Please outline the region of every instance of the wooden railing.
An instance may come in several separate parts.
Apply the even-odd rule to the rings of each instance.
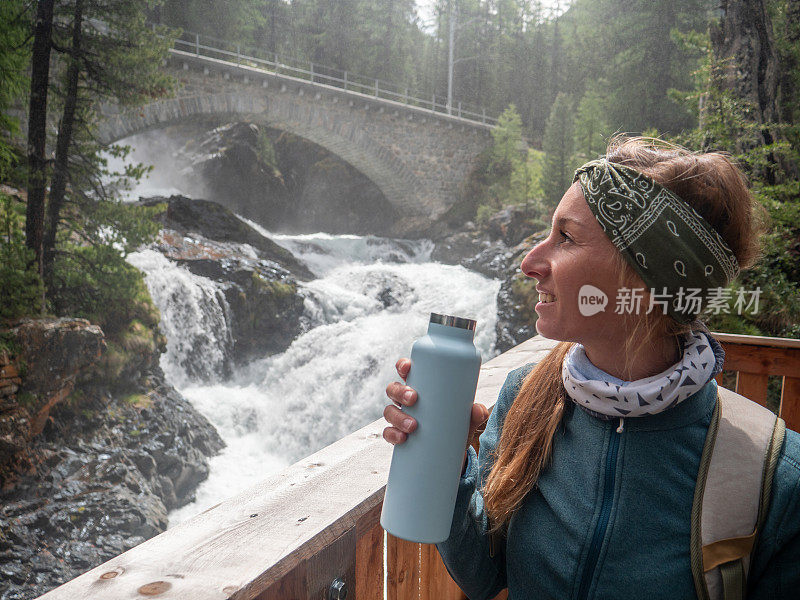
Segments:
[[[289,600],[343,598],[359,600],[464,600],[465,596],[450,578],[434,546],[407,542],[386,534],[380,526],[379,518],[392,449],[380,436],[385,423],[382,418],[258,484],[67,583],[42,597],[47,600],[146,598],[194,600]],[[780,410],[790,428],[798,429],[800,410],[800,341],[717,334],[727,352],[726,369],[736,372],[739,391],[765,401],[769,376],[783,376]],[[508,372],[523,364],[539,361],[556,343],[536,337],[489,361],[482,368],[475,400],[492,408]]]
[[[735,382],[726,386],[750,399],[774,410],[786,421],[787,427],[800,432],[800,340],[743,335],[715,333],[715,338],[721,342],[726,353],[724,372],[735,373],[735,377],[730,379],[720,374],[717,378],[718,383],[725,385],[731,379]],[[780,377],[779,396],[774,402],[769,402],[769,377]]]

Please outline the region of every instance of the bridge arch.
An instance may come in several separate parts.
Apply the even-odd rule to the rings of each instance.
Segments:
[[[318,145],[347,162],[377,185],[388,201],[397,209],[418,212],[417,200],[422,193],[422,184],[398,158],[363,132],[341,123],[331,123],[329,119],[322,119],[322,124],[310,114],[307,119],[298,119],[291,109],[287,115],[285,105],[238,93],[223,93],[199,97],[165,99],[137,108],[135,112],[128,112],[112,116],[107,114],[101,130],[101,142],[108,144],[133,135],[187,121],[199,116],[210,116],[229,121],[247,121],[281,130],[298,136]]]
[[[425,111],[420,108],[291,77],[174,51],[167,68],[181,84],[175,98],[159,100],[132,110],[121,110],[115,106],[101,106],[102,119],[98,131],[101,142],[110,143],[137,134],[202,117],[213,117],[220,121],[247,121],[292,133],[320,146],[348,163],[372,181],[398,213],[407,217],[409,228],[424,226],[447,210],[455,201],[479,153],[491,143],[490,126],[472,123],[458,117]]]

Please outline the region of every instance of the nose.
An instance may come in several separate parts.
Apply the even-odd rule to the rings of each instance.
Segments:
[[[523,273],[527,276],[541,280],[546,277],[549,271],[549,264],[546,259],[546,239],[532,248],[525,257],[522,262],[520,267]]]

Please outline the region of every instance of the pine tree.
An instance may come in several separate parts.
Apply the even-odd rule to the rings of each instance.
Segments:
[[[603,83],[596,83],[588,88],[578,105],[574,128],[575,136],[574,146],[577,159],[583,162],[595,158],[605,151],[607,136],[611,133],[607,120],[607,110],[605,106],[605,98],[598,89],[603,89]]]
[[[552,209],[556,206],[571,183],[573,172],[574,115],[571,101],[567,95],[560,93],[556,98],[546,123],[543,141],[543,149],[545,153],[544,168],[542,178],[542,186],[547,205]]]

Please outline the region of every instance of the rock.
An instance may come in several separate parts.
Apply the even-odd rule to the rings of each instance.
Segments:
[[[58,319],[24,319],[17,326],[10,330],[21,350],[18,360],[25,365],[26,374],[19,393],[30,395],[31,401],[27,408],[32,417],[32,431],[35,436],[41,430],[53,406],[65,398],[72,389],[79,374],[88,367],[94,364],[106,348],[103,331],[85,319],[62,318]]]
[[[0,493],[0,549],[0,598],[33,598],[165,530],[167,525],[167,511],[191,502],[194,489],[208,474],[207,458],[220,450],[224,445],[213,427],[164,380],[159,371],[151,373],[150,389],[136,397],[94,398],[75,405],[58,405],[31,451],[41,458],[34,473],[20,475],[12,487],[8,486]]]
[[[504,352],[528,339],[536,334],[535,324],[538,317],[534,309],[538,299],[538,292],[534,289],[538,282],[534,279],[526,276],[519,268],[523,258],[531,248],[547,237],[547,232],[541,232],[527,238],[510,250],[507,265],[507,269],[497,297],[498,305],[498,320],[496,326],[496,346],[499,352]]]
[[[32,439],[42,431],[54,407],[68,396],[81,376],[91,369],[105,350],[104,335],[100,328],[83,319],[24,319],[7,332],[19,349],[19,355],[12,358],[4,352],[0,373],[0,467],[0,477],[4,478],[10,464],[28,449]]]
[[[216,202],[188,198],[184,196],[174,195],[169,198],[157,197],[141,200],[142,205],[151,206],[165,202],[168,208],[159,218],[163,227],[185,235],[198,234],[208,239],[223,242],[231,242],[237,244],[248,244],[258,251],[260,258],[275,262],[301,280],[311,279],[313,276],[306,266],[295,258],[291,253],[257,231],[238,218],[231,210]]]
[[[218,127],[207,133],[192,153],[198,158],[192,159],[193,169],[203,180],[209,192],[210,199],[219,202],[239,214],[256,221],[268,228],[275,228],[285,222],[291,203],[292,193],[275,165],[269,164],[264,147],[265,142],[271,144],[267,135],[258,125],[245,123],[233,123]]]
[[[329,156],[312,165],[306,175],[304,184],[294,207],[285,224],[288,229],[300,232],[311,232],[324,231],[336,234],[342,233],[384,235],[391,229],[398,218],[397,211],[385,198],[377,186],[345,162],[333,156]]]
[[[484,228],[491,238],[502,240],[506,246],[512,247],[519,243],[534,232],[547,229],[548,225],[536,218],[522,206],[510,206],[500,210],[490,217]]]

